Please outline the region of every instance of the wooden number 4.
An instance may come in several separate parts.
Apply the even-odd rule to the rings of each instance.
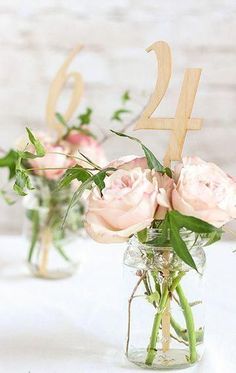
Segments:
[[[66,121],[69,121],[79,104],[83,93],[83,82],[81,74],[77,72],[67,72],[69,66],[71,62],[76,55],[81,50],[82,46],[78,45],[69,55],[57,73],[54,79],[51,84],[48,97],[46,111],[46,120],[49,127],[55,129],[58,133],[59,138],[63,134],[64,130],[63,125],[59,123],[55,116],[57,102],[62,91],[68,79],[72,77],[74,81],[73,91],[72,92],[70,101],[67,109],[63,115]]]
[[[172,160],[180,160],[187,130],[197,130],[201,128],[202,123],[202,119],[198,118],[191,118],[191,115],[201,73],[201,69],[197,68],[188,68],[185,70],[184,77],[176,111],[174,118],[163,118],[151,117],[164,96],[167,90],[171,76],[171,52],[169,46],[166,42],[160,41],[150,46],[147,50],[148,52],[153,50],[156,54],[158,65],[158,76],[156,86],[154,92],[150,98],[148,104],[136,124],[135,129],[150,129],[171,130],[170,140],[168,146],[164,159],[164,165],[169,166]]]

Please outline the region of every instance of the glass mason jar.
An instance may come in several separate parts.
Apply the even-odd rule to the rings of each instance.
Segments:
[[[126,282],[127,318],[127,337],[125,349],[127,360],[143,368],[149,368],[154,370],[186,368],[196,363],[201,359],[203,351],[204,327],[204,316],[202,300],[202,280],[205,264],[205,254],[202,248],[203,240],[196,237],[194,233],[183,231],[182,236],[196,264],[198,272],[187,265],[177,256],[171,247],[156,247],[140,243],[135,235],[131,238],[124,256],[125,278]],[[162,233],[158,230],[149,230],[149,241]]]
[[[36,189],[29,196],[25,197],[24,202],[26,216],[24,226],[24,233],[29,243],[29,248],[27,260],[27,264],[33,275],[43,278],[54,279],[58,279],[67,277],[73,274],[77,268],[79,263],[79,245],[87,238],[83,228],[84,224],[84,207],[82,203],[77,203],[77,205],[71,209],[68,215],[63,228],[62,223],[70,202],[73,193],[69,187],[57,192],[55,182],[49,181],[43,182],[40,177],[35,177],[33,185]]]

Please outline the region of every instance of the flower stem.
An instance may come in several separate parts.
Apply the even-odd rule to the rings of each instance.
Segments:
[[[169,298],[169,293],[173,292],[180,281],[184,274],[183,272],[180,272],[178,276],[174,279],[170,288],[169,290],[168,285],[169,284],[166,284],[163,290],[160,301],[157,313],[156,314],[154,319],[150,341],[147,351],[148,351],[145,363],[146,365],[150,366],[152,365],[156,355],[156,347],[158,339],[161,321],[162,321],[162,317],[165,310],[165,308]]]
[[[176,291],[179,297],[179,299],[183,312],[186,322],[186,326],[188,335],[189,349],[190,357],[189,355],[189,360],[191,364],[195,363],[197,361],[196,340],[196,336],[194,322],[192,311],[190,306],[185,296],[181,286],[179,283],[176,288]]]

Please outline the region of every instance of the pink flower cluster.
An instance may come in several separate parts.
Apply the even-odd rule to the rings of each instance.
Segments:
[[[214,164],[206,162],[196,157],[190,157],[184,158],[181,164],[176,167],[173,179],[160,173],[149,170],[145,158],[138,158],[131,156],[112,162],[110,166],[118,169],[104,179],[105,187],[101,193],[96,187],[89,193],[86,223],[86,228],[89,235],[98,242],[124,242],[132,235],[150,225],[154,219],[164,219],[166,211],[174,209],[185,215],[197,217],[219,228],[231,220],[236,218],[236,181]]]
[[[56,143],[53,139],[44,134],[40,134],[37,136],[44,147],[46,151],[46,155],[41,158],[29,159],[30,166],[35,170],[33,171],[36,175],[43,176],[49,180],[57,180],[64,174],[67,169],[79,163],[80,165],[88,168],[88,164],[81,160],[72,157],[68,157],[62,154],[73,155],[82,158],[78,152],[79,151],[85,155],[94,162],[100,166],[104,166],[107,162],[103,149],[95,139],[90,136],[78,133],[77,131],[72,131],[66,139]]]

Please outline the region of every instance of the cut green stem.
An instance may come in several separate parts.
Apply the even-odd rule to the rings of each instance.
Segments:
[[[178,276],[174,279],[170,288],[169,290],[167,283],[165,286],[162,293],[157,313],[156,313],[153,324],[151,336],[146,359],[145,364],[149,366],[151,366],[152,365],[155,358],[157,352],[156,347],[159,335],[159,332],[163,314],[168,300],[169,298],[169,293],[173,292],[176,288],[177,286],[184,274],[183,272],[180,272]]]
[[[197,360],[196,342],[196,338],[194,322],[192,311],[190,306],[185,296],[181,286],[179,283],[176,287],[176,291],[178,295],[179,299],[183,312],[186,322],[186,327],[188,336],[189,348],[189,360],[191,364],[195,363]]]

